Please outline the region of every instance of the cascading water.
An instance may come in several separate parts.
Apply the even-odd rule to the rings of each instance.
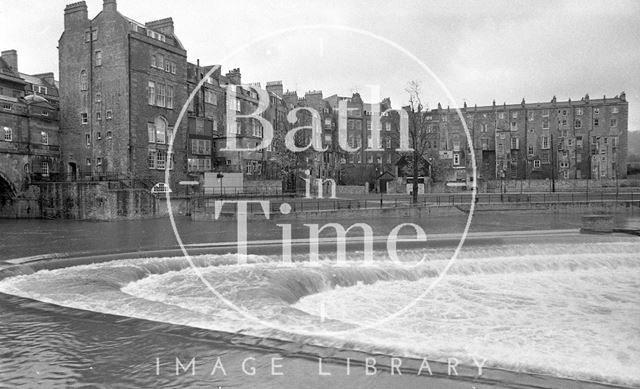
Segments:
[[[337,264],[329,260],[308,264],[301,255],[289,264],[279,264],[277,256],[248,256],[248,264],[236,265],[236,255],[210,255],[195,257],[194,261],[201,275],[227,300],[276,329],[251,321],[219,300],[199,278],[184,258],[155,258],[123,260],[20,275],[0,281],[0,291],[64,306],[216,330],[267,336],[331,346],[357,348],[371,352],[381,351],[400,355],[434,359],[458,358],[467,363],[472,357],[487,358],[487,366],[630,384],[640,383],[640,375],[636,369],[640,359],[640,267],[637,254],[640,244],[630,241],[616,243],[488,246],[465,249],[441,283],[429,294],[421,296],[446,264],[452,250],[443,249],[410,250],[400,253],[405,265],[415,264],[426,254],[427,261],[413,268],[384,260],[381,253],[375,253],[375,261],[363,263],[359,252],[351,254],[348,262]],[[415,302],[408,311],[377,328],[345,333],[393,314],[410,302]]]

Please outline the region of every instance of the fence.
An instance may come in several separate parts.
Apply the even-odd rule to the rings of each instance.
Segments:
[[[612,193],[601,192],[597,194],[585,192],[581,193],[571,192],[559,192],[555,193],[525,193],[489,194],[481,193],[477,194],[475,204],[511,204],[515,203],[526,204],[584,204],[629,202],[640,205],[640,192]],[[280,205],[286,202],[291,208],[291,212],[322,211],[337,211],[342,210],[408,207],[412,205],[411,196],[384,196],[374,199],[313,199],[295,198],[293,192],[289,197],[283,196],[277,197],[259,196],[253,197],[253,200],[269,200],[270,209],[272,213],[280,212]],[[429,194],[419,196],[418,206],[461,206],[470,205],[472,198],[472,193],[450,194],[433,195]],[[193,199],[195,209],[200,209],[207,213],[213,212],[214,203],[222,197],[204,196],[198,196]],[[254,201],[247,204],[249,213],[262,212],[262,206]],[[240,195],[234,199],[247,198]],[[226,195],[225,200],[230,198]]]

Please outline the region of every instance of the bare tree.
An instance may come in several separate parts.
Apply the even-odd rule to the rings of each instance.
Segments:
[[[409,135],[410,145],[414,150],[403,155],[408,163],[408,167],[411,169],[413,178],[412,195],[412,202],[417,205],[418,199],[418,180],[420,176],[420,170],[425,171],[428,164],[433,163],[436,159],[432,156],[432,162],[427,160],[430,149],[430,144],[433,139],[429,131],[427,116],[428,110],[423,104],[421,100],[421,88],[418,81],[410,81],[406,90],[409,96],[409,104],[406,108],[409,118]]]

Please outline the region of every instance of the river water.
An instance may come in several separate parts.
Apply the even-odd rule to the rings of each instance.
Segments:
[[[485,367],[631,386],[640,385],[640,286],[639,239],[621,236],[569,236],[565,238],[521,240],[512,244],[499,241],[464,248],[444,278],[438,278],[449,262],[452,250],[438,247],[400,251],[401,263],[390,261],[383,252],[374,251],[373,261],[362,262],[362,253],[350,253],[345,263],[338,263],[329,254],[316,263],[308,263],[304,254],[295,254],[293,263],[283,263],[278,255],[249,255],[241,265],[234,254],[210,254],[193,257],[193,267],[183,258],[131,258],[21,275],[0,280],[0,348],[0,381],[9,387],[59,387],[87,385],[93,387],[400,387],[472,387],[470,383],[409,376],[400,377],[381,372],[368,377],[362,367],[357,367],[347,376],[341,367],[330,376],[320,375],[317,363],[284,352],[261,347],[237,347],[223,340],[225,334],[317,346],[361,351],[369,355],[384,355],[440,361],[454,359],[465,365],[486,360]],[[32,221],[21,225],[32,228],[33,236],[19,234],[17,224],[5,224],[6,258],[55,252],[130,251],[145,247],[171,246],[165,227],[148,221],[128,223],[56,223],[57,228]],[[194,243],[211,236],[204,225],[185,222],[182,226]],[[195,374],[175,374],[176,358],[185,364],[195,357]],[[575,223],[572,218],[552,219],[538,222],[539,228]],[[247,374],[242,364],[249,357],[249,368],[257,370],[255,375]],[[214,367],[219,357],[227,375]],[[503,386],[476,382],[475,388]],[[479,220],[484,232],[493,221]],[[12,234],[24,241],[20,243],[6,239]],[[283,375],[273,374],[274,362]]]

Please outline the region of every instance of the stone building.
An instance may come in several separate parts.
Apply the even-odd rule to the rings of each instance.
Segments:
[[[188,107],[188,168],[190,176],[195,179],[205,172],[243,172],[245,179],[260,179],[271,178],[268,167],[271,156],[272,146],[253,151],[245,150],[257,148],[263,141],[264,132],[263,127],[257,120],[240,117],[255,112],[258,107],[258,90],[262,89],[260,84],[242,85],[240,68],[232,69],[223,76],[220,65],[207,77],[214,65],[200,67],[199,60],[197,64],[188,63],[188,93],[190,94],[201,84]],[[273,93],[274,83],[265,90],[270,99],[269,106],[261,116],[269,120],[275,132],[283,127],[281,121],[287,114],[282,105],[281,94]],[[227,86],[232,86],[235,94],[235,100],[231,108],[235,111],[238,117],[229,134],[233,136],[238,151],[226,150],[229,140],[227,132]],[[275,108],[278,108],[280,121],[276,121]]]
[[[55,178],[59,174],[60,158],[60,138],[58,120],[58,89],[52,73],[30,75],[18,72],[18,55],[14,49],[1,52],[0,63],[0,208],[8,201],[27,192],[31,183]]]
[[[186,53],[175,33],[172,19],[168,18],[141,24],[118,13],[116,0],[104,0],[102,10],[91,20],[84,1],[67,5],[64,12],[64,31],[59,40],[59,48],[61,131],[63,135],[63,168],[71,180],[77,177],[108,178],[134,178],[143,185],[164,181],[165,166],[169,166],[173,183],[186,177],[187,163],[185,148],[187,121],[176,124],[180,110],[187,98],[187,68]],[[172,152],[169,144],[174,137]]]
[[[454,109],[440,107],[427,112],[430,127],[438,134],[438,141],[432,145],[440,157],[449,162],[455,173],[449,180],[465,181],[471,174],[470,148],[475,152],[478,177],[485,180],[507,179],[597,179],[626,178],[626,169],[628,118],[628,103],[624,92],[612,98],[591,99],[588,94],[579,100],[558,101],[555,97],[549,102],[531,103],[509,104],[469,107],[465,104],[461,110],[462,120]],[[472,147],[463,126],[462,119],[466,123],[473,141]]]

